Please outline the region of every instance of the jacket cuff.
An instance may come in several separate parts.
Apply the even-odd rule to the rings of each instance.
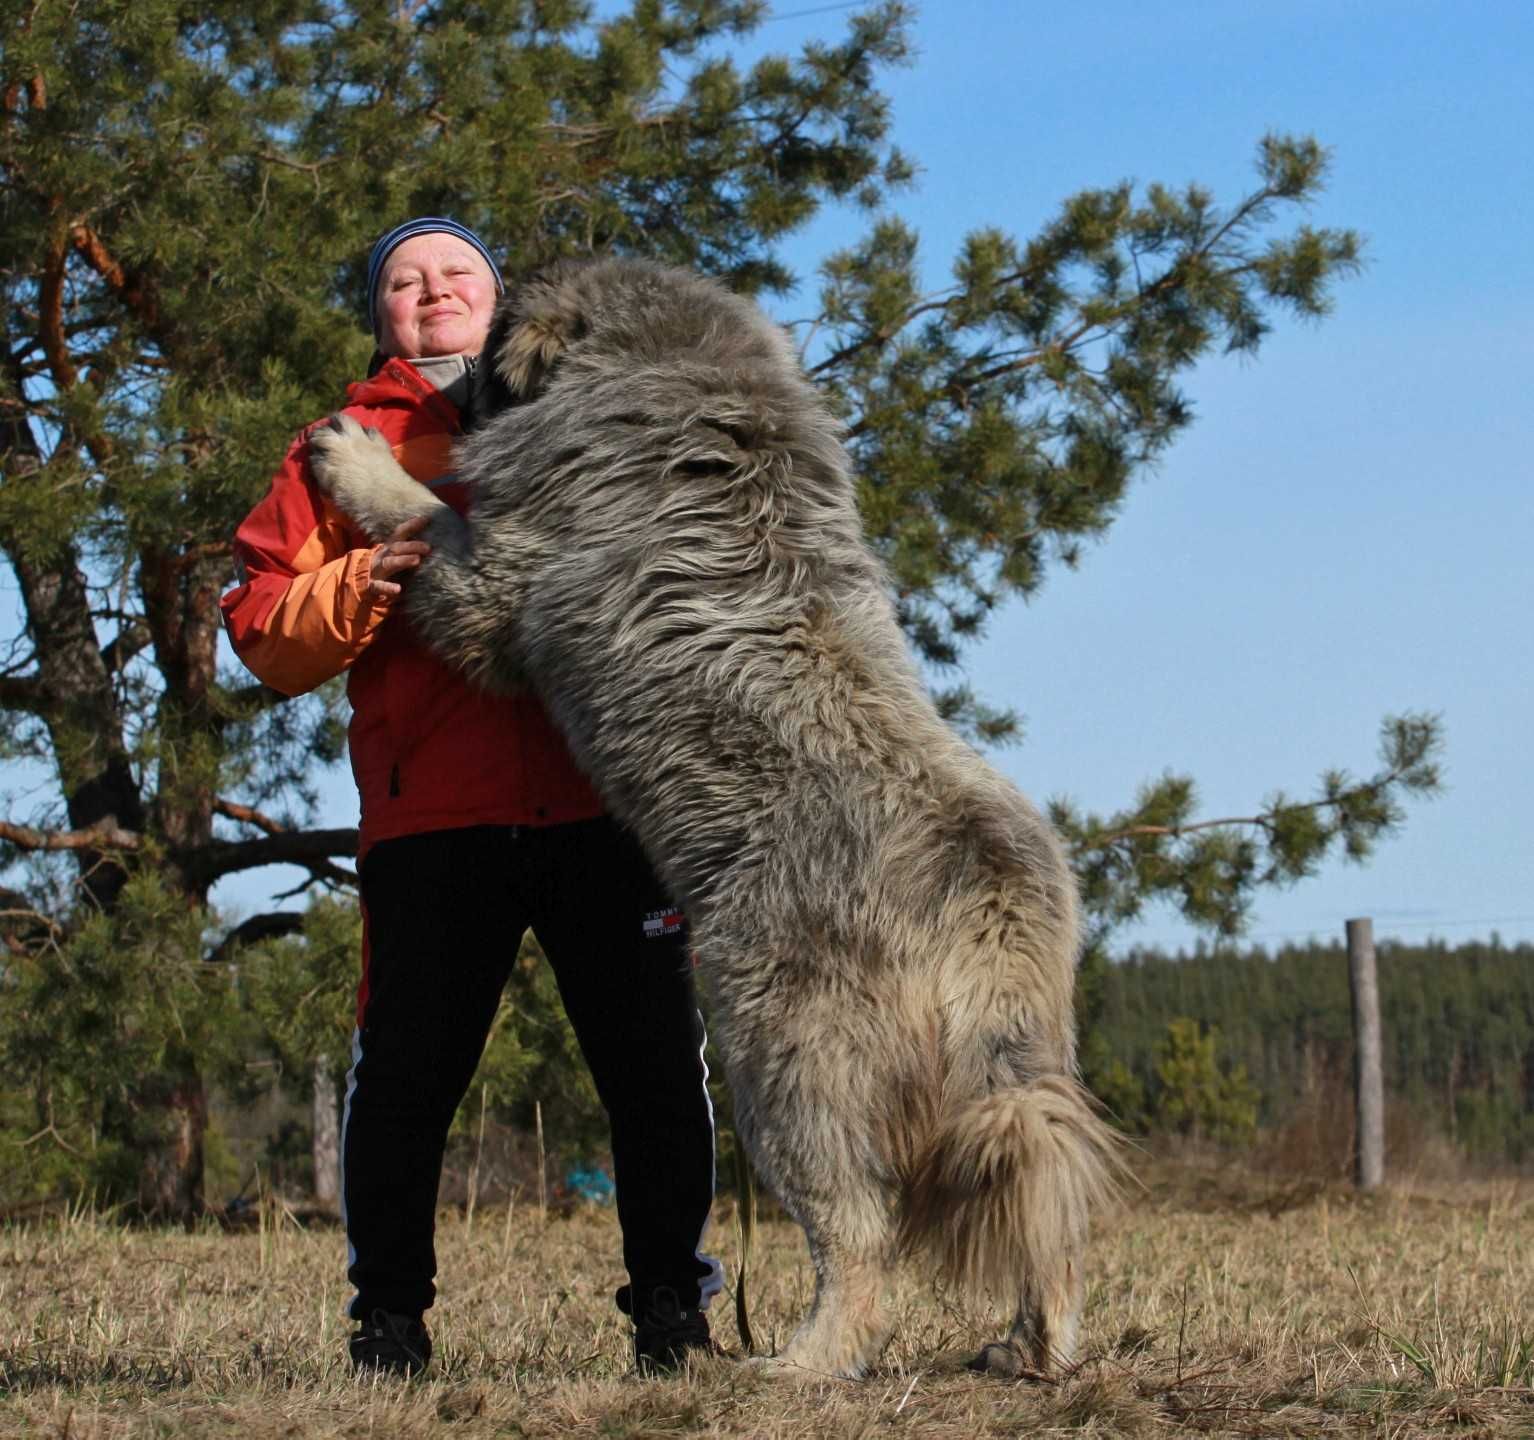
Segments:
[[[370,548],[359,548],[348,553],[345,579],[355,603],[354,615],[360,618],[373,611],[386,616],[396,597],[391,595],[372,595],[368,593],[372,578],[372,569],[375,558],[382,548],[381,544]]]

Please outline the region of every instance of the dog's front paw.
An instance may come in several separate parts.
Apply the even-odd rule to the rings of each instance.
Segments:
[[[787,1381],[794,1384],[804,1385],[825,1377],[784,1360],[777,1356],[751,1356],[743,1359],[741,1363],[745,1368],[767,1378]]]
[[[316,480],[322,490],[336,498],[337,489],[346,485],[349,476],[365,473],[370,463],[376,463],[382,453],[393,464],[393,455],[387,441],[379,431],[362,425],[350,416],[338,413],[312,428],[309,437],[309,460]]]
[[[308,460],[317,484],[333,503],[363,534],[378,542],[387,539],[404,523],[447,508],[400,467],[386,438],[378,432],[365,427],[342,413],[310,430]]]

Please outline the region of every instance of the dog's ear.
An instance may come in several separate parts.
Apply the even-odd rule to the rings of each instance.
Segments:
[[[495,371],[506,386],[513,401],[529,399],[540,389],[544,378],[566,346],[566,338],[559,327],[551,325],[543,316],[523,320],[510,328],[494,355]]]
[[[533,398],[544,386],[547,376],[567,348],[584,334],[587,328],[577,295],[567,286],[560,284],[564,274],[557,268],[525,286],[515,297],[504,303],[485,350],[491,359],[496,373],[507,387],[512,404]]]

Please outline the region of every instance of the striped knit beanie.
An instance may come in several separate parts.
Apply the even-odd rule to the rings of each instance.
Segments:
[[[494,278],[498,294],[505,291],[499,269],[485,243],[469,228],[450,218],[430,216],[409,220],[390,230],[375,243],[369,258],[367,286],[367,311],[375,338],[380,334],[376,305],[378,290],[386,258],[403,242],[421,234],[434,233],[450,234],[472,246],[485,260]]]

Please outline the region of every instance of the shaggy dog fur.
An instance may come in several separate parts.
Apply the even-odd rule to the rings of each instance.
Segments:
[[[633,829],[688,917],[742,1133],[760,1173],[806,1232],[818,1282],[813,1307],[777,1363],[840,1376],[860,1375],[889,1338],[882,1291],[903,1252],[926,1252],[952,1283],[1017,1303],[1011,1335],[981,1352],[978,1366],[1008,1373],[1059,1366],[1074,1353],[1088,1219],[1114,1188],[1116,1144],[1076,1079],[1072,996],[1078,942],[1075,888],[1054,834],[1027,800],[944,725],[906,649],[881,568],[861,534],[840,426],[800,370],[785,335],[752,304],[701,278],[639,262],[602,261],[554,269],[504,301],[486,355],[506,387],[507,406],[460,446],[460,471],[476,497],[467,524],[399,469],[381,439],[342,419],[312,436],[314,464],[336,505],[376,538],[423,514],[434,553],[407,585],[408,618],[428,643],[490,689],[534,686],[613,813]]]

